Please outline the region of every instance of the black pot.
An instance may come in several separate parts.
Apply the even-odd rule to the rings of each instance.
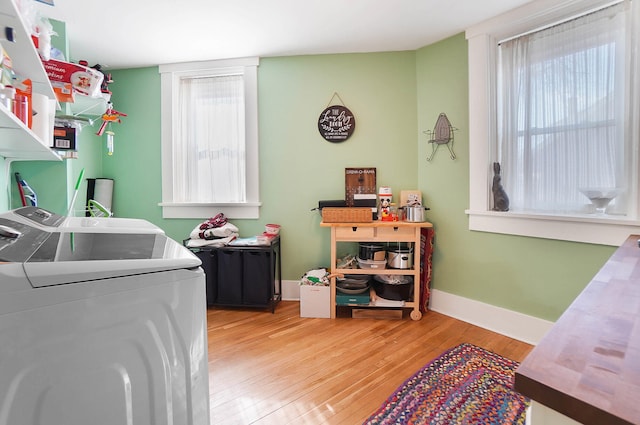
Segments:
[[[408,276],[394,276],[376,275],[373,281],[373,286],[376,293],[379,297],[390,300],[405,301],[409,301],[413,299],[413,288],[414,286],[412,277]],[[401,279],[401,282],[396,282],[395,278]]]
[[[373,260],[380,261],[386,259],[386,254],[385,249],[383,244],[369,243],[359,243],[359,258],[363,260]]]

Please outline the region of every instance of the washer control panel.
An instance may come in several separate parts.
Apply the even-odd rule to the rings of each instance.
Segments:
[[[53,227],[59,227],[65,219],[65,217],[38,207],[28,206],[14,210],[14,213],[26,218],[36,223],[44,226]]]

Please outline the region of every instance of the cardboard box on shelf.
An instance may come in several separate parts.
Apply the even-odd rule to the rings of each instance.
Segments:
[[[352,309],[352,318],[357,319],[361,318],[364,319],[389,319],[402,320],[403,316],[403,311],[398,309],[389,309],[374,308],[370,309]]]
[[[401,195],[400,206],[412,205],[422,205],[422,195],[421,191],[417,190],[402,190]]]
[[[345,294],[338,290],[336,294],[336,305],[370,305],[371,299],[369,291],[359,294]]]
[[[56,98],[59,102],[74,103],[75,99],[75,95],[71,83],[53,82],[52,85]]]
[[[68,62],[51,59],[52,60],[42,62],[48,77],[54,87],[60,88],[61,94],[66,94],[66,90],[70,85],[73,91],[85,95],[93,97],[99,96],[102,83],[104,77],[102,73],[92,68],[85,66]],[[60,94],[56,92],[57,97]]]
[[[59,150],[76,150],[76,129],[72,127],[54,127],[53,136],[53,144],[51,148]]]

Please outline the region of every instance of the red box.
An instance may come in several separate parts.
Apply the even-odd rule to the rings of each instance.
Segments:
[[[102,82],[104,77],[102,73],[92,68],[68,62],[51,59],[52,60],[42,62],[47,73],[49,79],[54,87],[65,86],[71,85],[73,91],[88,96],[95,97],[99,95]]]

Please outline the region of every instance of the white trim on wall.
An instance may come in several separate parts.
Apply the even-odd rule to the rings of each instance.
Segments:
[[[259,57],[194,62],[159,65],[161,77],[161,152],[162,174],[162,201],[158,205],[162,207],[163,218],[206,218],[219,213],[225,214],[228,218],[239,219],[256,219],[260,217],[259,145],[258,116],[258,75]],[[238,73],[240,70],[244,77],[245,107],[246,179],[246,202],[230,203],[180,203],[174,201],[173,185],[174,163],[174,145],[173,140],[175,136],[174,118],[178,112],[178,89],[180,78],[187,76],[191,77],[201,75],[224,75],[230,73]]]
[[[449,316],[530,344],[536,345],[554,324],[553,322],[477,301],[435,289],[431,291],[430,310]],[[299,301],[300,297],[299,286],[299,281],[282,280],[282,299],[288,301]],[[420,320],[428,320],[427,314]]]
[[[431,291],[430,309],[443,314],[501,334],[533,345],[536,345],[555,323],[549,321],[510,310],[434,289]]]
[[[469,218],[469,230],[616,246],[620,245],[629,235],[640,232],[640,221],[619,216],[598,217],[593,215],[560,216],[496,212],[491,210],[490,193],[492,170],[490,161],[492,141],[496,138],[495,118],[496,102],[496,58],[498,41],[598,8],[608,2],[601,0],[536,0],[465,30],[468,43],[469,79],[469,208],[465,211]]]
[[[300,290],[299,288],[300,284],[299,280],[294,281],[292,280],[282,280],[282,300],[289,301],[300,301]]]

